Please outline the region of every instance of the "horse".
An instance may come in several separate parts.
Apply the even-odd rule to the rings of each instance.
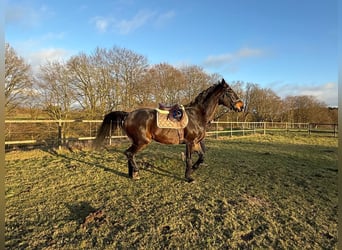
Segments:
[[[110,131],[118,128],[122,128],[132,143],[130,147],[123,153],[127,156],[128,165],[128,173],[129,177],[136,180],[140,179],[139,172],[139,168],[135,160],[135,155],[143,149],[154,140],[155,141],[164,144],[185,144],[185,161],[186,163],[185,176],[186,181],[190,182],[195,181],[191,174],[199,168],[200,164],[204,162],[204,144],[203,140],[206,134],[206,127],[214,118],[215,111],[219,105],[223,105],[230,109],[239,112],[243,110],[244,103],[227,83],[222,78],[222,80],[203,91],[192,101],[183,107],[188,117],[188,123],[181,131],[183,136],[180,136],[180,129],[164,128],[157,127],[157,110],[150,108],[142,108],[131,111],[133,112],[117,111],[111,112],[105,116],[93,144],[95,149],[98,149],[103,141]],[[192,156],[195,151],[199,155],[196,162],[192,165]]]

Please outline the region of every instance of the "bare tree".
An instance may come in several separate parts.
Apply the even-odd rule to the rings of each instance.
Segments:
[[[68,62],[68,66],[71,76],[71,82],[75,91],[75,96],[77,101],[82,108],[92,118],[101,116],[114,109],[130,110],[139,102],[140,95],[139,86],[141,84],[148,65],[147,60],[144,56],[137,54],[129,50],[115,47],[109,50],[97,48],[92,55],[87,55],[82,53],[71,58]]]
[[[328,110],[328,114],[330,118],[329,121],[329,123],[332,123],[337,124],[338,122],[338,108],[336,107],[329,107]]]
[[[183,76],[185,79],[185,83],[186,85],[184,91],[184,98],[183,103],[188,103],[194,99],[200,92],[209,87],[209,86],[212,82],[212,80],[209,75],[205,73],[203,69],[200,67],[196,66],[192,65],[194,66],[184,66],[180,68],[181,73],[182,72]]]
[[[74,95],[72,87],[70,83],[70,76],[67,68],[65,63],[57,62],[49,62],[42,66],[41,65],[39,77],[40,81],[39,86],[42,91],[44,110],[46,110],[49,116],[54,119],[65,119],[69,118],[71,107],[74,101]]]
[[[168,104],[181,103],[184,98],[185,94],[186,85],[185,80],[181,71],[170,65],[166,63],[163,63],[152,66],[147,73],[146,77],[150,83],[150,88],[153,94],[153,100],[156,102],[164,103]]]
[[[322,103],[312,96],[290,96],[285,98],[284,102],[286,107],[287,120],[291,122],[300,123],[316,122],[318,123],[327,121],[329,118],[328,110],[326,104]]]
[[[25,63],[24,59],[17,55],[16,51],[7,43],[5,45],[5,110],[7,114],[14,110],[18,105],[22,104],[27,101],[30,94],[32,90],[32,74],[31,69],[29,64]]]
[[[70,77],[70,81],[75,94],[75,98],[77,102],[84,111],[87,116],[91,118],[100,117],[113,108],[115,102],[110,101],[115,98],[117,93],[112,91],[116,90],[113,86],[114,77],[108,61],[107,50],[97,48],[92,55],[87,55],[82,53],[69,59],[67,64]]]
[[[79,104],[87,114],[90,118],[94,118],[96,114],[97,100],[97,88],[98,84],[96,79],[94,79],[95,71],[90,62],[89,56],[81,52],[80,54],[69,59],[68,64],[68,69],[71,75],[71,83],[75,92],[75,98]]]
[[[89,57],[89,61],[94,71],[93,76],[97,83],[97,93],[96,91],[97,99],[97,110],[103,115],[115,109],[119,106],[120,102],[120,97],[121,91],[118,83],[115,77],[115,70],[111,66],[111,52],[105,49],[97,48],[93,54]]]
[[[139,86],[143,81],[144,76],[147,70],[148,66],[147,58],[144,56],[127,49],[115,47],[108,51],[108,59],[109,65],[112,70],[112,75],[116,84],[116,87],[120,87],[120,92],[117,97],[120,98],[120,108],[126,110],[132,109],[135,105],[141,101],[140,92],[141,88]]]
[[[256,87],[251,94],[252,94],[252,97],[250,105],[252,109],[252,113],[254,118],[254,121],[273,121],[279,117],[280,117],[280,106],[281,100],[271,89],[265,88],[267,89],[263,88]]]
[[[241,87],[245,85],[243,93],[244,107],[244,121],[246,121],[249,119],[247,118],[253,119],[252,114],[252,109],[250,104],[252,100],[253,96],[252,95],[254,89],[258,86],[254,83],[247,82],[246,84],[243,82],[238,82],[237,85],[238,83]]]

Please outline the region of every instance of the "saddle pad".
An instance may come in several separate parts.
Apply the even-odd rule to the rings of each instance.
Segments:
[[[188,123],[188,117],[185,111],[183,112],[183,116],[181,120],[179,121],[172,121],[169,119],[168,118],[168,112],[167,114],[158,112],[158,110],[156,110],[157,118],[157,126],[160,128],[167,128],[178,129],[182,129],[186,127]]]

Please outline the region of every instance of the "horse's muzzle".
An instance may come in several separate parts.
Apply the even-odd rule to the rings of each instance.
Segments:
[[[234,106],[234,111],[240,112],[243,111],[244,107],[244,103],[241,101],[239,101],[235,103]]]

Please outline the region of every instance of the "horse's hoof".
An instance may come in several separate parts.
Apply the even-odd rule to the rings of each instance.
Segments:
[[[140,178],[139,173],[137,172],[133,172],[132,177],[133,180],[139,180]]]
[[[187,177],[189,178],[186,178],[188,183],[192,183],[196,180],[191,177]]]

